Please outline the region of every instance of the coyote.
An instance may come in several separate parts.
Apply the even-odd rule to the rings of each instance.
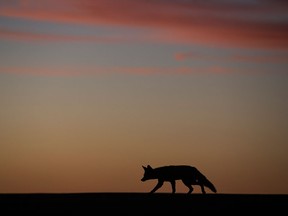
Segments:
[[[159,189],[163,185],[164,181],[167,181],[171,183],[172,189],[172,191],[173,195],[176,191],[176,180],[182,180],[185,186],[189,188],[188,194],[191,194],[194,188],[190,185],[199,185],[203,194],[207,194],[204,188],[204,186],[209,188],[209,189],[215,193],[217,192],[217,191],[214,185],[196,168],[191,166],[185,165],[176,165],[165,166],[156,168],[152,168],[149,164],[147,167],[143,166],[142,166],[144,170],[144,175],[142,179],[140,180],[143,182],[147,180],[156,179],[158,179],[158,182],[156,186],[152,189],[150,193],[153,193]]]

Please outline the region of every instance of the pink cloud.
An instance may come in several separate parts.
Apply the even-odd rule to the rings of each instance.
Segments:
[[[197,54],[193,52],[178,52],[174,54],[174,59],[178,61],[191,60],[203,60],[208,61],[206,60],[213,61],[228,61],[226,60],[237,62],[261,63],[274,63],[278,64],[283,63],[287,63],[288,61],[288,55],[286,54],[273,54],[267,55],[263,54],[259,55],[240,55],[222,56],[218,56],[206,55],[198,53]]]
[[[288,64],[288,55],[262,55],[258,56],[238,55],[234,55],[236,56],[231,56],[231,60],[242,62],[262,63],[277,63],[275,64],[284,63]]]
[[[258,48],[288,49],[288,21],[277,17],[285,17],[288,8],[288,4],[284,1],[276,0],[277,1],[267,0],[256,3],[225,1],[186,1],[182,0],[174,1],[160,0],[154,1],[136,0],[44,0],[31,0],[26,2],[20,1],[18,5],[5,5],[0,8],[0,15],[2,16],[22,18],[41,21],[62,22],[103,25],[112,25],[149,28],[163,31],[163,33],[149,39],[174,43],[195,43],[224,46]]]
[[[83,75],[116,74],[135,74],[139,75],[162,74],[173,74],[194,73],[198,71],[191,68],[174,68],[152,67],[102,67],[82,68],[80,69],[68,67],[58,67],[54,68],[52,67],[48,68],[36,67],[3,67],[3,65],[0,69],[0,73],[19,74],[25,74],[43,76],[78,76]]]
[[[119,36],[90,36],[68,35],[62,35],[32,32],[19,31],[10,29],[8,28],[1,28],[0,26],[0,37],[1,39],[12,40],[16,40],[31,41],[35,42],[36,41],[59,42],[85,42],[106,43],[114,43],[132,41],[128,38]]]
[[[16,66],[10,67],[6,67],[2,66],[1,68],[0,66],[0,73],[14,74],[19,75],[27,75],[46,76],[78,76],[80,75],[79,71],[81,70],[77,70],[72,68],[59,68],[61,67],[54,68],[32,67],[14,67]]]
[[[178,52],[174,54],[174,59],[178,61],[191,60],[197,60],[202,59],[206,60],[211,59],[211,56],[209,56],[205,55],[205,56],[198,53],[192,52]]]
[[[51,67],[47,68],[37,67],[9,67],[0,66],[0,73],[4,73],[21,75],[21,74],[25,75],[48,76],[81,76],[119,74],[145,75],[153,75],[157,74],[168,75],[177,75],[200,74],[227,74],[240,73],[244,74],[253,73],[266,73],[262,70],[260,71],[254,70],[249,72],[249,71],[227,67],[215,65],[214,66],[204,67],[150,67],[96,67],[84,68],[58,67]]]

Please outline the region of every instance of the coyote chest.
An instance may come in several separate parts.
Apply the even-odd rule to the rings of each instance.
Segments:
[[[147,167],[142,166],[144,170],[144,174],[142,179],[140,180],[143,181],[143,182],[147,180],[156,179],[159,181],[158,182],[151,192],[152,193],[153,193],[159,189],[163,184],[166,181],[170,182],[172,187],[172,193],[175,193],[176,189],[176,185],[175,181],[177,180],[181,180],[185,186],[189,188],[188,194],[192,193],[193,189],[192,185],[199,185],[201,188],[202,193],[206,193],[204,187],[208,188],[212,191],[216,193],[216,189],[214,185],[196,168],[192,166],[184,165],[177,165],[165,166],[156,168],[152,168],[149,164]]]

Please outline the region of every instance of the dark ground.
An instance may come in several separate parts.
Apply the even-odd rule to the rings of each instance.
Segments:
[[[138,215],[144,214],[159,215],[174,213],[178,215],[190,215],[196,214],[215,213],[225,215],[252,214],[269,213],[275,215],[288,215],[288,195],[242,194],[182,194],[156,193],[152,194],[144,193],[85,193],[43,194],[40,193],[36,194],[0,194],[0,211],[5,213],[4,215],[11,215],[14,213],[20,213],[24,215],[33,214],[42,215],[47,213],[52,214],[64,213],[69,214],[93,215],[106,213]]]

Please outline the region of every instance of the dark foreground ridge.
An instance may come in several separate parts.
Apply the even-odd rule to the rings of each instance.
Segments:
[[[286,216],[288,212],[288,195],[235,194],[181,194],[157,193],[153,194],[143,193],[71,193],[57,194],[51,193],[37,194],[0,194],[0,209],[7,214],[17,213],[37,213],[38,215],[48,213],[57,213],[61,212],[70,213],[83,213],[96,214],[101,212],[110,213],[130,213],[134,215],[148,214],[155,215],[155,213],[160,213],[167,214],[171,213],[186,214],[201,213],[202,215],[206,213],[218,213],[227,215],[231,215],[239,213],[279,213]]]

